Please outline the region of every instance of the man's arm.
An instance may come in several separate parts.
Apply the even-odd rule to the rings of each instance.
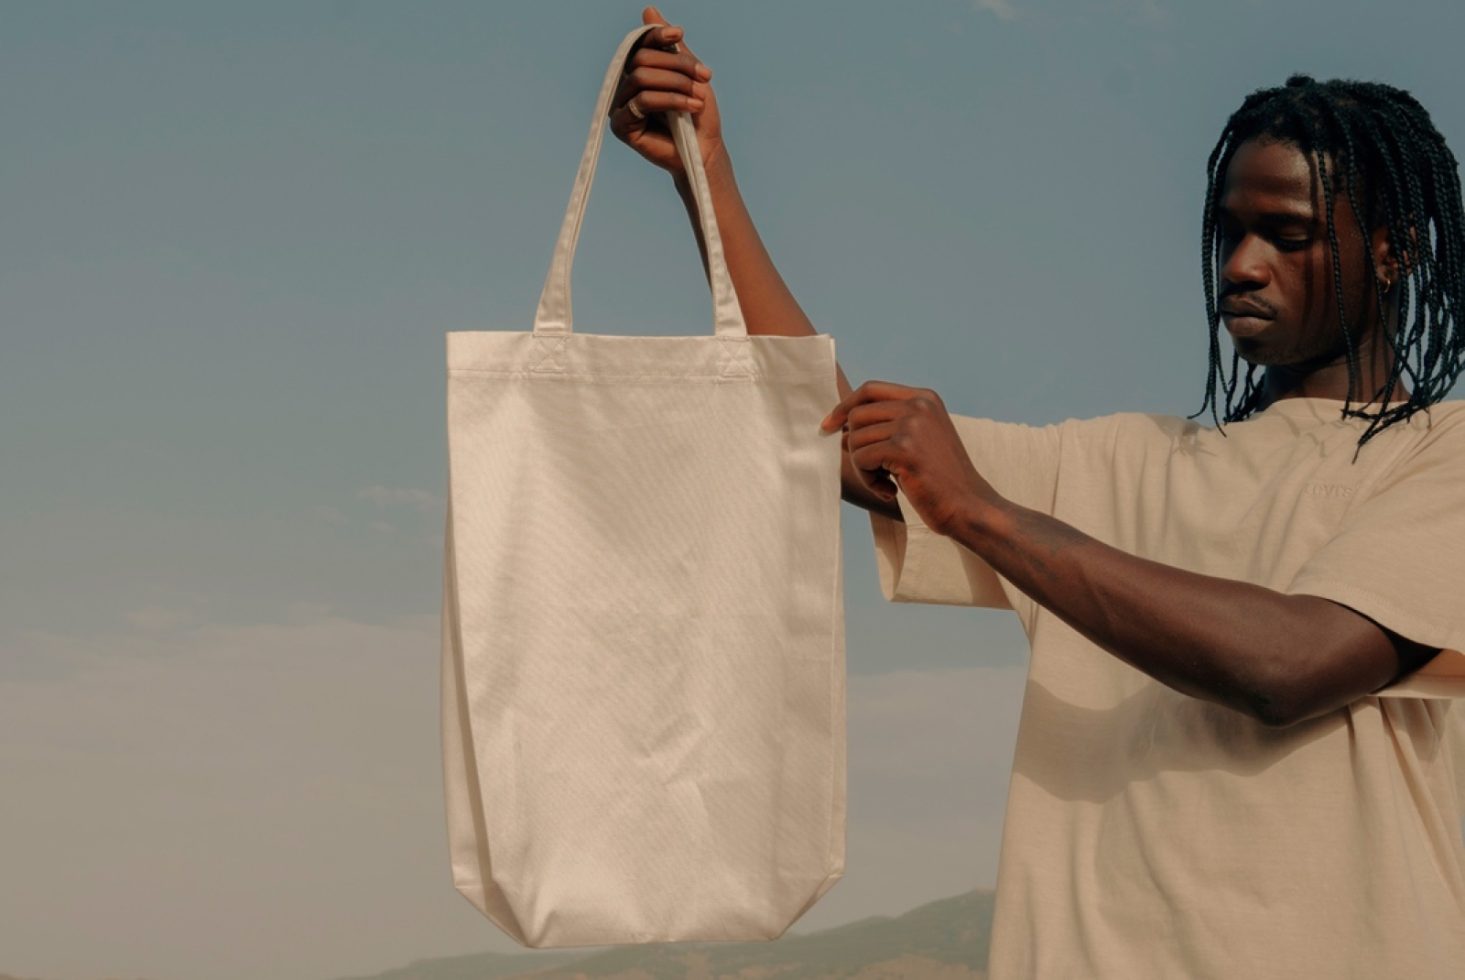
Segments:
[[[724,255],[750,335],[810,336],[817,333],[772,262],[741,197],[727,152],[723,150],[709,161],[705,169]],[[897,503],[882,500],[859,481],[847,450],[841,454],[842,500],[900,521],[904,519]],[[685,176],[677,175],[673,181],[684,203],[701,252],[704,271],[710,281],[710,272],[695,197]],[[836,364],[839,398],[847,397],[852,389],[842,369]]]
[[[1289,725],[1335,710],[1423,665],[1436,651],[1406,640],[1346,606],[1322,597],[1284,594],[1258,585],[1195,573],[1135,556],[1107,545],[1046,514],[1003,500],[962,516],[951,536],[1064,622],[1113,655],[1177,691],[1234,708],[1272,727]]]

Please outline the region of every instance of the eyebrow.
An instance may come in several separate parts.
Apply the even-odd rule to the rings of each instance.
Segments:
[[[1259,220],[1269,223],[1283,223],[1294,222],[1304,224],[1312,224],[1315,220],[1315,215],[1306,212],[1281,210],[1263,212],[1259,214]],[[1229,216],[1233,213],[1223,205],[1217,204],[1215,214]]]

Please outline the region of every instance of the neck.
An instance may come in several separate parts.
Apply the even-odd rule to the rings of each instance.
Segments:
[[[1325,398],[1365,405],[1382,401],[1394,364],[1392,346],[1385,333],[1375,327],[1370,328],[1354,353],[1358,363],[1359,381],[1350,389],[1349,366],[1346,352],[1331,358],[1321,364],[1267,366],[1262,386],[1263,393],[1259,409],[1285,398]],[[1410,394],[1402,379],[1395,379],[1386,408],[1408,400]],[[1395,329],[1397,305],[1392,303],[1389,313],[1389,334]]]

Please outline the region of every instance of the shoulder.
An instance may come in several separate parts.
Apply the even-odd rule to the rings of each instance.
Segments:
[[[1398,439],[1404,448],[1398,459],[1401,463],[1421,456],[1430,457],[1455,454],[1465,456],[1465,400],[1454,399],[1438,401],[1417,410],[1407,418],[1377,429],[1371,439],[1390,438]],[[1354,420],[1360,433],[1371,423],[1363,420]]]
[[[1460,470],[1465,475],[1465,400],[1438,401],[1417,411],[1402,423],[1396,423],[1388,428],[1408,428],[1411,433],[1407,448],[1397,464],[1399,471],[1408,472],[1424,467],[1437,472],[1442,467]],[[1386,428],[1380,435],[1387,434]]]
[[[1438,401],[1417,411],[1408,419],[1407,423],[1421,428],[1427,438],[1459,438],[1461,431],[1465,429],[1465,398]]]
[[[1071,418],[1061,423],[1066,436],[1086,443],[1101,442],[1113,448],[1160,448],[1173,447],[1179,440],[1192,439],[1210,430],[1193,420],[1166,414],[1131,411],[1123,411],[1087,418]]]

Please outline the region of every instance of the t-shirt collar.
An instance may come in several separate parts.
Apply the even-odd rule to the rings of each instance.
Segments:
[[[1294,416],[1318,416],[1336,419],[1343,419],[1342,411],[1347,402],[1342,399],[1315,397],[1302,397],[1292,396],[1278,399],[1256,414],[1261,415],[1270,414]],[[1382,404],[1377,400],[1364,404],[1355,400],[1348,406],[1352,411],[1365,410],[1372,414],[1377,414]],[[1394,400],[1389,403],[1391,407],[1403,404],[1403,400]]]

